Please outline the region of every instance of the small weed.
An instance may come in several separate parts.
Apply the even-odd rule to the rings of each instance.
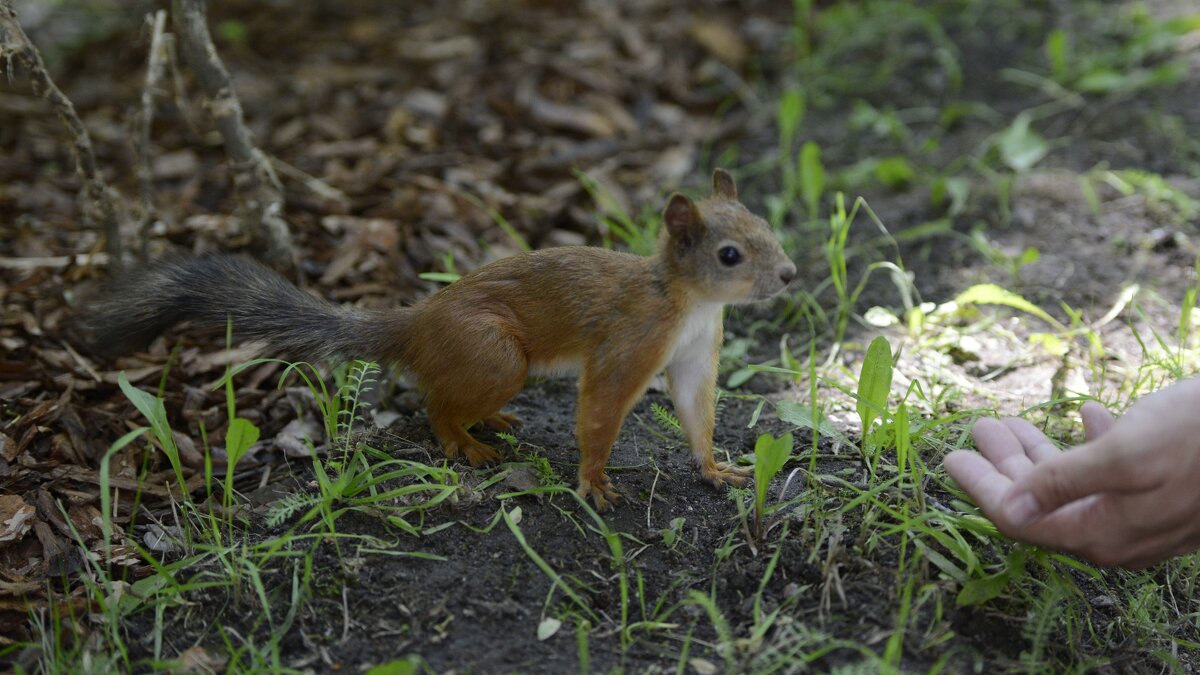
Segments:
[[[875,419],[888,416],[888,405],[893,373],[893,363],[890,345],[885,337],[879,336],[872,341],[866,353],[860,374],[856,402],[856,407],[860,422],[861,437],[860,449],[865,467],[874,478],[877,462],[880,443],[876,440],[873,426]]]
[[[1175,47],[1181,37],[1194,30],[1200,19],[1200,15],[1164,20],[1151,17],[1143,8],[1119,11],[1120,18],[1112,24],[1113,34],[1094,36],[1068,32],[1057,28],[1047,36],[1044,47],[1050,78],[1065,90],[1085,95],[1104,96],[1128,96],[1147,89],[1166,86],[1178,82],[1186,72],[1186,65],[1177,55]]]
[[[670,550],[674,550],[682,540],[683,528],[686,522],[686,518],[682,517],[675,517],[670,522],[667,528],[663,528],[660,532],[664,545]]]
[[[1040,258],[1040,251],[1034,247],[1027,247],[1019,252],[1010,254],[991,242],[987,237],[984,226],[980,225],[972,230],[969,239],[971,246],[986,259],[1006,272],[1011,284],[1017,284],[1020,277],[1021,270],[1027,266],[1037,262]]]
[[[1167,181],[1163,176],[1150,172],[1131,169],[1115,170],[1098,169],[1087,176],[1093,182],[1098,181],[1110,186],[1124,196],[1141,195],[1146,201],[1148,207],[1164,219],[1177,223],[1189,222],[1200,215],[1200,202]]]
[[[777,112],[780,137],[780,164],[783,175],[783,192],[785,199],[779,201],[779,208],[773,210],[778,214],[772,221],[777,227],[782,219],[784,204],[800,192],[800,184],[798,180],[800,168],[797,163],[788,159],[793,156],[795,140],[806,110],[806,99],[803,91],[799,89],[789,89],[781,98]]]
[[[660,215],[651,210],[643,214],[642,220],[646,225],[639,225],[604,186],[594,178],[586,173],[577,171],[575,175],[596,204],[598,213],[605,232],[612,235],[632,252],[644,256],[651,255],[657,248],[659,231],[661,228]],[[611,246],[613,240],[606,236],[605,241],[606,246]]]
[[[766,433],[758,437],[755,447],[754,476],[755,483],[753,523],[753,533],[757,541],[761,542],[765,535],[766,497],[772,479],[791,457],[794,443],[791,432],[776,438]]]
[[[453,252],[447,252],[441,257],[444,270],[444,272],[431,272],[421,273],[418,277],[424,280],[447,284],[452,283],[461,278],[461,274],[457,273]]]
[[[652,403],[651,406],[653,417],[663,431],[669,436],[681,439],[683,438],[683,433],[680,422],[677,417],[663,406],[657,403]]]
[[[824,190],[825,180],[825,170],[820,158],[820,148],[814,141],[807,141],[802,148],[799,160],[799,183],[800,195],[806,207],[810,219],[816,221],[820,214],[820,201]]]

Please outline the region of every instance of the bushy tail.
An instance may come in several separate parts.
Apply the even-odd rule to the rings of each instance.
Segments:
[[[144,346],[169,327],[184,320],[212,328],[224,328],[231,320],[234,337],[266,340],[273,355],[293,359],[320,360],[333,357],[374,359],[385,358],[378,347],[385,342],[381,332],[400,329],[402,309],[394,310],[395,316],[353,311],[314,298],[258,262],[238,256],[216,255],[195,258],[177,257],[164,259],[129,273],[113,282],[100,299],[87,308],[79,323],[81,339],[97,353],[113,354]]]

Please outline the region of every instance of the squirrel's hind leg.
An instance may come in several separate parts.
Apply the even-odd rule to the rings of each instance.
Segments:
[[[463,457],[474,467],[500,460],[500,454],[495,448],[477,440],[467,431],[468,427],[479,422],[501,430],[513,427],[519,420],[514,416],[501,412],[501,408],[523,388],[528,367],[526,358],[515,338],[498,327],[487,331],[487,335],[475,334],[476,344],[486,344],[486,348],[480,348],[470,357],[443,362],[433,377],[424,378],[428,395],[428,413],[432,429],[447,457],[452,459]]]
[[[432,430],[438,439],[444,454],[450,459],[464,458],[473,466],[479,466],[495,462],[501,458],[496,448],[475,439],[465,428],[468,422],[451,413],[436,409],[431,405],[429,411]]]

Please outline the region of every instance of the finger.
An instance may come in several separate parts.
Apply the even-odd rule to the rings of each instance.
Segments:
[[[1200,551],[1200,533],[1193,533],[1191,536],[1187,537],[1173,548],[1169,552],[1168,558],[1185,555]]]
[[[1084,426],[1086,441],[1092,441],[1107,433],[1116,421],[1110,411],[1102,405],[1092,401],[1083,404],[1080,411]]]
[[[1144,490],[1148,487],[1139,472],[1130,470],[1128,450],[1110,441],[1111,434],[1044,460],[1033,470],[1015,481],[1012,489],[1005,499],[1004,510],[1007,518],[1016,525],[1023,526],[1067,504],[1087,496],[1107,492],[1124,492]]]
[[[1125,537],[1113,526],[1111,497],[1107,495],[1093,495],[1068,504],[1042,517],[1026,523],[1013,522],[1009,517],[1006,509],[1002,507],[999,516],[994,521],[1001,532],[1014,539],[1051,549],[1085,555],[1108,545],[1112,537]]]
[[[1004,496],[1012,485],[1012,481],[997,469],[994,464],[980,454],[964,450],[957,450],[947,455],[943,461],[944,467],[953,479],[981,508],[988,517],[994,520],[993,515],[999,512]]]
[[[1127,492],[1122,495],[1121,509],[1132,529],[1143,535],[1167,531],[1183,532],[1194,527],[1200,516],[1200,501],[1196,496],[1196,488],[1193,480],[1185,480],[1173,485],[1166,481],[1139,492]]]
[[[999,420],[988,418],[984,418],[977,421],[972,428],[972,435],[980,452],[996,469],[1009,478],[1015,480],[1027,474],[1034,467],[1020,441],[1006,424]]]
[[[1059,513],[1070,511],[1079,504],[1089,504],[1089,508],[1081,510],[1074,522],[1060,521],[1059,526],[1079,533],[1074,541],[1063,548],[1099,566],[1137,569],[1151,565],[1165,558],[1169,547],[1179,539],[1178,528],[1145,527],[1145,521],[1154,519],[1145,516],[1136,502],[1144,499],[1146,495],[1130,496],[1111,492],[1091,496],[1069,505],[1049,516],[1046,520],[1056,519]]]
[[[1005,502],[1014,483],[982,455],[968,451],[960,450],[948,454],[943,461],[946,470],[954,480],[972,499],[1003,534],[1019,541],[1052,549],[1082,554],[1100,549],[1107,541],[1097,541],[1096,537],[1113,531],[1111,513],[1105,510],[1111,500],[1098,496],[1089,497],[1069,504],[1042,518],[1027,522],[1016,522],[1006,513]]]
[[[1166,531],[1155,536],[1124,542],[1120,542],[1121,546],[1113,546],[1096,551],[1081,551],[1082,556],[1099,564],[1107,566],[1117,566],[1129,569],[1141,569],[1158,564],[1179,555],[1190,553],[1200,547],[1200,542],[1178,531]]]
[[[1084,553],[1084,557],[1105,566],[1120,567],[1127,569],[1136,570],[1148,568],[1188,551],[1182,550],[1163,539],[1158,539],[1145,542],[1135,547],[1127,547],[1121,551],[1114,551],[1107,558],[1103,553],[1095,556]]]
[[[1101,565],[1137,569],[1155,564],[1186,550],[1186,541],[1193,536],[1200,540],[1200,528],[1197,524],[1195,504],[1190,500],[1182,500],[1171,497],[1166,486],[1141,492],[1109,493],[1093,496],[1067,506],[1062,511],[1082,502],[1095,501],[1094,518],[1091,522],[1078,523],[1076,528],[1085,533],[1083,546],[1074,547],[1074,552],[1087,559]]]
[[[1060,451],[1056,445],[1031,423],[1023,419],[1017,418],[1008,418],[1001,421],[1019,441],[1025,453],[1031,461],[1034,464],[1059,455]]]

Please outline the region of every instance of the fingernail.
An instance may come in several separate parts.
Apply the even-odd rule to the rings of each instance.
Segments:
[[[1037,501],[1031,493],[1026,492],[1008,500],[1005,511],[1009,521],[1014,525],[1020,527],[1028,524],[1040,515],[1041,509]]]

